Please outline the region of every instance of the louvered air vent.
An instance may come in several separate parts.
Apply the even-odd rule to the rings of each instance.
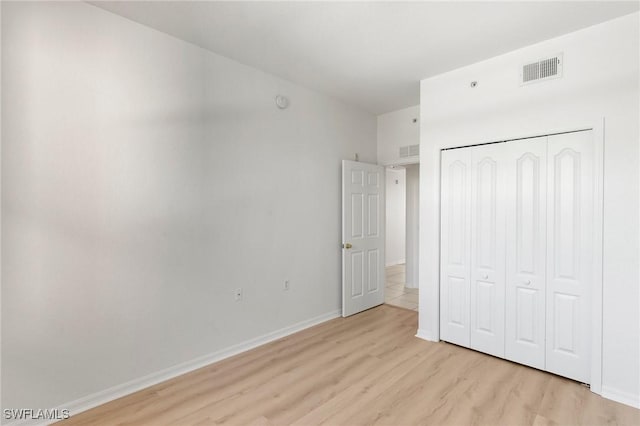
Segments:
[[[524,65],[521,71],[521,85],[529,84],[534,82],[558,78],[562,76],[562,54],[559,54],[553,57],[544,59]]]
[[[417,156],[419,155],[419,144],[417,144],[413,145],[403,146],[399,148],[399,157],[402,158]]]

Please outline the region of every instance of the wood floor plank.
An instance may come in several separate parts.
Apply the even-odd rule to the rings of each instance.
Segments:
[[[640,411],[602,398],[576,382],[447,343],[432,343],[414,337],[417,326],[417,312],[383,305],[354,316],[330,321],[149,388],[72,417],[61,425],[212,425],[219,424],[269,426],[284,425],[524,425],[619,425],[640,426]]]
[[[362,379],[352,383],[341,393],[335,395],[325,403],[316,407],[292,423],[298,425],[321,424],[325,423],[339,424],[335,416],[348,417],[349,413],[356,412],[371,399],[388,389],[389,384],[415,369],[416,365],[430,350],[426,342],[415,341],[413,345],[406,346],[403,351],[392,363],[381,360],[380,364]]]

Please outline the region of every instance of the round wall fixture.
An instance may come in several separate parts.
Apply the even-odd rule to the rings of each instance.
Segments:
[[[277,95],[275,99],[276,104],[278,108],[282,109],[286,109],[289,105],[289,99],[286,97],[281,95]]]

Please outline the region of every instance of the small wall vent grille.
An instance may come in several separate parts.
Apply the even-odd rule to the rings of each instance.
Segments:
[[[419,155],[419,144],[417,144],[413,145],[403,146],[399,148],[399,157],[402,158],[417,156]]]
[[[534,82],[543,81],[556,78],[560,78],[562,75],[562,54],[559,54],[553,57],[544,59],[524,65],[521,71],[521,85],[526,85]]]

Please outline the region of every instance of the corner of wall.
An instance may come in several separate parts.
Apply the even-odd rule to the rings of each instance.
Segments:
[[[432,342],[439,342],[439,340],[433,333],[428,330],[422,329],[418,329],[416,335],[414,336],[424,340]]]

